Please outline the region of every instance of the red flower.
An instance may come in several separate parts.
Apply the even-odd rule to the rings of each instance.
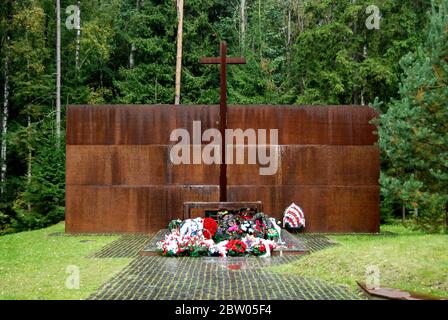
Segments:
[[[205,218],[203,222],[203,234],[206,239],[211,239],[215,234],[217,230],[218,226],[217,222],[212,218]]]
[[[244,254],[247,248],[245,243],[240,240],[229,240],[226,246],[227,251],[229,251],[229,253],[238,255],[240,254]]]

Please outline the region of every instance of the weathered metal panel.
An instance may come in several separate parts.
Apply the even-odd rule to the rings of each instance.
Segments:
[[[219,186],[67,186],[66,211],[66,231],[75,233],[82,232],[151,232],[166,228],[170,220],[183,217],[183,202],[198,201],[202,202],[211,201],[219,201]]]
[[[81,105],[67,107],[67,145],[129,145],[174,144],[170,140],[170,134],[174,129],[183,128],[191,132],[194,121],[200,121],[203,129],[218,128],[219,114],[219,106],[185,106],[163,105],[146,105],[96,106]]]
[[[182,128],[192,132],[193,121],[201,121],[202,131],[211,128],[219,128],[219,106],[68,106],[67,111],[67,156],[66,229],[70,232],[146,232],[165,227],[172,218],[182,217],[182,206],[185,201],[219,201],[219,165],[173,165],[169,158],[169,152],[175,142],[169,141],[172,130]],[[227,171],[228,187],[228,201],[262,201],[266,213],[281,219],[282,211],[293,201],[303,207],[307,220],[307,232],[377,232],[379,228],[379,150],[375,145],[377,138],[373,132],[375,128],[369,121],[378,115],[372,108],[353,106],[229,106],[227,127],[237,129],[279,129],[280,165],[277,174],[270,176],[259,176],[259,165],[228,165]]]
[[[306,232],[378,232],[379,224],[379,187],[373,186],[340,187],[336,186],[302,186],[296,185],[286,186],[282,185],[276,186],[272,185],[264,186],[244,186],[228,186],[229,201],[263,201],[264,211],[280,220],[284,210],[288,206],[293,202],[300,205],[305,213],[307,226],[306,227]]]
[[[68,106],[67,111],[67,145],[125,145],[172,144],[169,137],[173,129],[184,128],[191,132],[193,121],[200,121],[203,129],[219,128],[219,106],[187,106],[157,105],[139,106],[126,105],[122,106]],[[378,139],[373,133],[375,127],[368,122],[378,114],[370,107],[352,106],[307,106],[303,107],[295,106],[229,106],[227,125],[229,129],[279,129],[279,144],[284,145],[373,145]]]
[[[377,115],[376,111],[369,107],[357,106],[273,106],[229,106],[228,119],[228,128],[255,129],[279,129],[279,144],[284,145],[315,145],[372,145],[377,141],[377,137],[373,133],[375,127],[368,122]]]
[[[257,164],[247,164],[248,154],[248,148],[246,145],[244,154],[246,160],[246,164],[232,164],[228,165],[228,185],[337,185],[359,186],[366,185],[375,185],[378,183],[379,175],[378,169],[380,164],[379,152],[377,146],[339,146],[317,145],[285,145],[278,148],[279,160],[277,174],[273,175],[260,175],[260,168],[269,166]]]
[[[80,145],[68,145],[66,157],[69,164],[75,164],[75,170],[67,170],[67,184],[72,185],[132,185],[136,186],[155,185],[219,185],[219,165],[204,165],[200,164],[182,165],[173,165],[170,160],[170,152],[171,146],[165,145],[102,145],[98,146]]]

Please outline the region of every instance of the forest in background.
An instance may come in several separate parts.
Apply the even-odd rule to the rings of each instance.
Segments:
[[[439,232],[445,229],[448,222],[448,88],[448,35],[447,0],[420,0],[408,1],[386,0],[199,0],[184,0],[184,14],[181,104],[216,104],[219,100],[219,80],[216,69],[199,64],[199,57],[217,55],[220,41],[226,39],[231,56],[245,55],[248,63],[245,67],[229,67],[229,103],[250,104],[355,104],[372,105],[382,113],[378,122],[382,154],[381,193],[383,222],[401,216],[403,211],[412,214],[412,225],[430,232]],[[175,99],[176,43],[178,18],[176,0],[101,0],[85,1],[67,0],[0,0],[0,54],[1,130],[0,234],[44,227],[64,219],[65,175],[64,106],[68,104],[173,104]],[[56,46],[57,42],[57,1],[61,8],[61,86],[60,90],[62,134],[58,134]],[[368,28],[365,23],[373,13],[365,10],[373,4],[379,8],[381,17],[379,28]],[[80,8],[80,29],[76,28],[76,5]]]

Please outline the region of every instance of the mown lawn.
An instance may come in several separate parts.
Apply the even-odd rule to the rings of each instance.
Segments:
[[[399,288],[442,297],[448,297],[448,235],[430,235],[410,231],[400,226],[383,226],[382,231],[393,232],[395,235],[373,236],[329,236],[340,245],[307,256],[291,264],[273,267],[272,271],[301,275],[357,288],[355,281],[366,281],[366,267],[375,266],[379,267],[382,286]],[[45,229],[0,237],[0,299],[85,299],[105,282],[126,266],[132,259],[94,259],[85,257],[118,238],[118,236],[80,236],[74,237],[48,236],[52,233],[64,231],[64,224],[59,224]],[[66,288],[66,279],[71,275],[66,272],[68,266],[78,266],[80,271],[80,289],[70,289]]]
[[[387,225],[382,227],[382,232],[393,232],[395,235],[331,236],[329,237],[340,245],[314,253],[293,263],[271,268],[277,272],[296,274],[316,278],[356,288],[356,281],[366,282],[366,269],[369,265],[378,267],[380,272],[380,286],[390,287],[413,291],[440,297],[448,297],[448,235],[431,235],[410,231],[399,225]]]
[[[48,234],[65,231],[62,223],[45,229],[3,236],[0,237],[0,299],[85,299],[105,282],[128,264],[131,259],[98,259],[86,258],[86,256],[97,251],[104,246],[117,239],[119,236],[78,236],[74,237],[50,236]],[[80,289],[67,289],[66,280],[71,274],[66,272],[68,266],[78,266],[80,275]]]

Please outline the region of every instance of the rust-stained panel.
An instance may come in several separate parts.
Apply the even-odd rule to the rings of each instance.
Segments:
[[[193,121],[201,121],[202,131],[211,128],[219,129],[219,106],[68,106],[67,111],[67,154],[66,231],[71,232],[150,232],[165,227],[171,219],[182,217],[183,202],[196,201],[219,201],[219,165],[174,165],[170,162],[169,153],[174,143],[170,139],[170,133],[177,128],[183,128],[191,132]],[[262,201],[265,212],[280,219],[285,208],[293,201],[302,206],[306,214],[308,232],[379,232],[379,150],[375,145],[377,138],[372,132],[376,129],[368,122],[378,115],[372,108],[356,106],[229,106],[227,127],[232,129],[279,129],[280,162],[277,174],[270,176],[259,176],[259,165],[227,165],[227,183],[228,201]]]
[[[292,186],[269,186],[228,186],[229,201],[263,201],[264,210],[278,219],[281,219],[283,212],[288,205],[294,202],[300,205],[305,213],[308,232],[378,232],[379,224],[378,211],[379,213],[379,187],[371,186],[344,187],[332,186],[300,186],[296,185]]]
[[[170,134],[174,129],[182,128],[192,131],[193,121],[200,121],[203,129],[218,128],[219,112],[219,106],[187,106],[151,105],[93,106],[82,105],[78,106],[68,106],[67,111],[67,145],[145,145],[170,144]]]
[[[67,145],[67,162],[76,164],[76,170],[67,170],[67,181],[74,185],[120,185],[135,186],[158,185],[219,185],[219,165],[203,165],[199,164],[185,165],[175,165],[171,163],[169,154],[171,146],[165,145],[102,145],[98,146],[80,145]]]
[[[66,229],[69,232],[151,232],[166,228],[171,219],[183,218],[183,203],[193,201],[211,201],[215,202],[219,200],[219,186],[67,186],[67,197],[66,204],[67,208]]]
[[[360,106],[306,106],[302,107],[294,106],[229,106],[228,121],[228,128],[237,128],[246,129],[250,128],[259,129],[279,129],[279,143],[282,145],[308,145],[312,144],[321,145],[372,145],[377,141],[377,137],[373,133],[375,127],[368,122],[378,114],[372,108]]]
[[[273,175],[260,175],[260,168],[268,166],[242,164],[232,164],[228,165],[228,185],[341,185],[355,186],[370,185],[374,185],[378,184],[379,174],[378,168],[380,164],[378,148],[374,146],[334,146],[320,145],[316,146],[312,145],[285,145],[280,147],[278,152],[280,161],[278,165],[277,174]],[[246,145],[244,154],[247,163],[248,154]]]

